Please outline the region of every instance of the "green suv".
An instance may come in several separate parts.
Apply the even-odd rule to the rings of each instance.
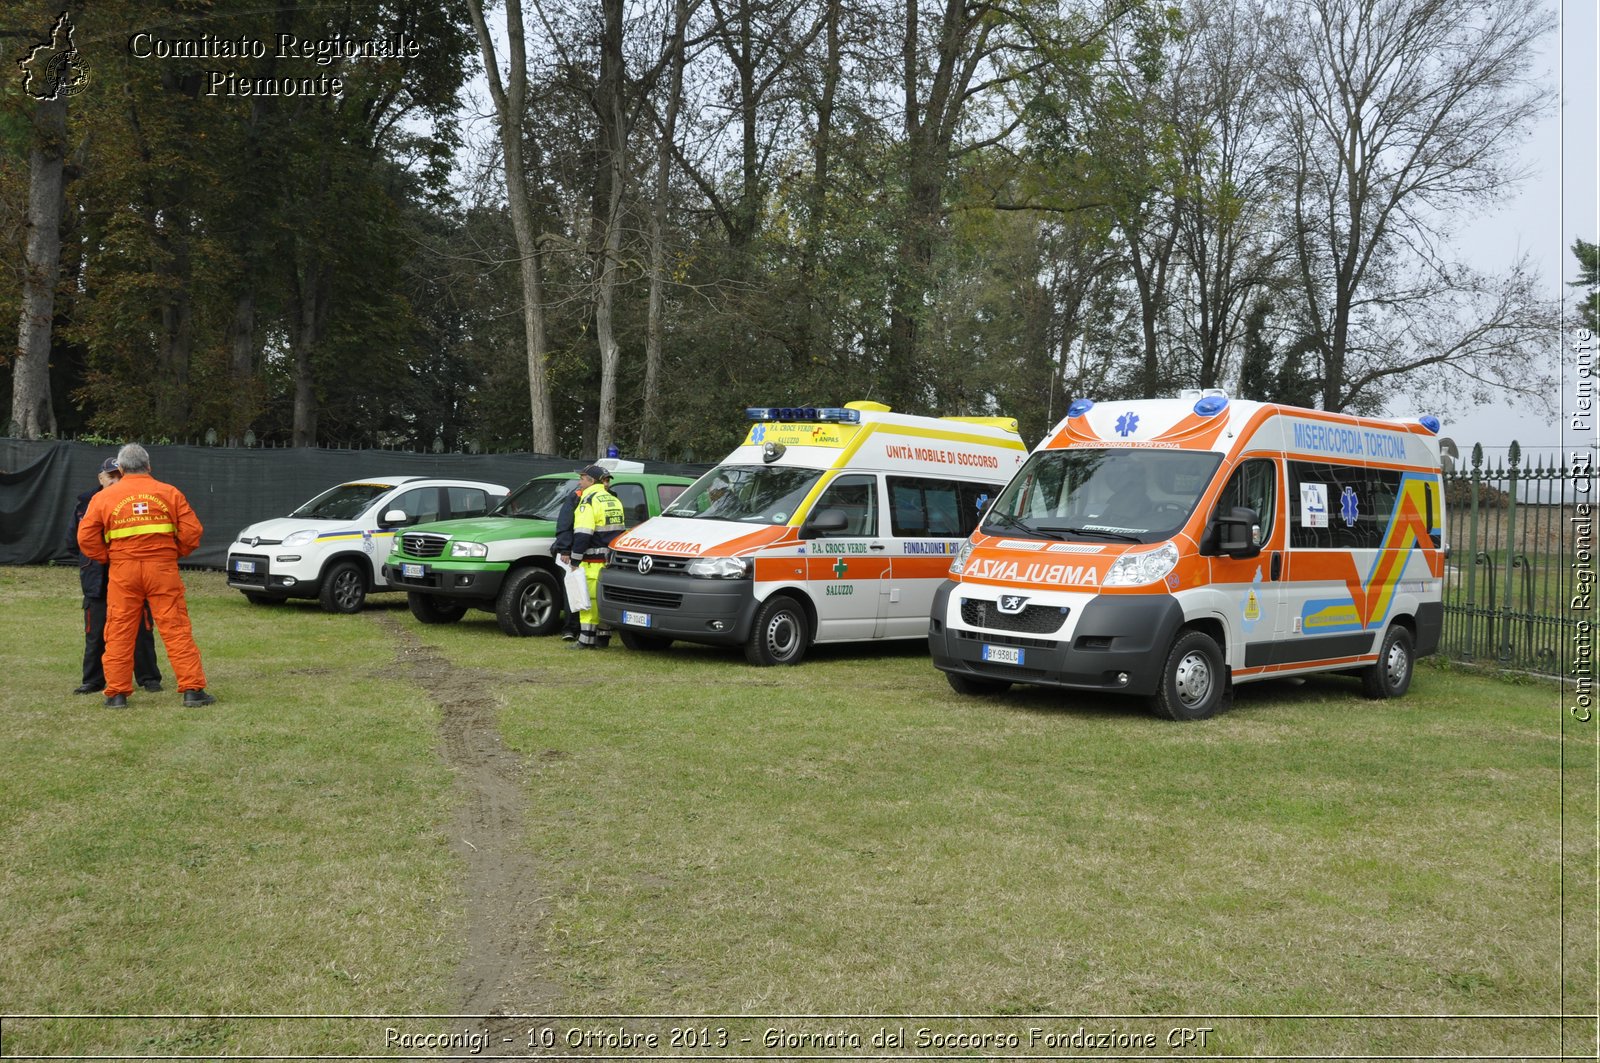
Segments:
[[[560,571],[553,558],[555,523],[564,499],[578,486],[576,474],[555,473],[535,477],[517,488],[486,516],[415,525],[396,535],[382,574],[393,588],[406,591],[412,615],[425,624],[458,622],[470,607],[494,612],[504,633],[515,636],[549,635],[560,628],[564,605]],[[606,459],[600,463],[615,469],[611,489],[623,505],[628,528],[656,515],[694,481],[691,477],[644,474],[639,463]]]

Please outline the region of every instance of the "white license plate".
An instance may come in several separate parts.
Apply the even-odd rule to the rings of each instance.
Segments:
[[[643,627],[652,627],[652,614],[629,611],[623,611],[621,618],[623,624],[628,626]]]
[[[983,660],[990,662],[1017,665],[1023,664],[1024,652],[1022,648],[986,645],[983,648]]]
[[[407,578],[423,578],[425,574],[425,566],[417,564],[402,564],[401,569],[402,575]]]
[[[254,573],[256,569],[255,563],[250,561],[236,561],[234,564],[234,571],[240,573]]]

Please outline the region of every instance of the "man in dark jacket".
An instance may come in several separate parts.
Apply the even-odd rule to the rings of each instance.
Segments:
[[[582,492],[595,481],[580,471],[577,486],[569,491],[564,498],[556,520],[556,534],[553,546],[553,552],[564,574],[575,566],[570,556],[572,548],[574,515]],[[566,601],[565,586],[563,582],[563,595],[566,602],[565,618],[562,639],[569,642],[577,639],[580,631],[579,611],[571,606],[570,601]]]
[[[99,486],[78,496],[74,517],[73,545],[80,558],[80,581],[83,597],[85,644],[82,666],[82,684],[73,690],[75,694],[99,693],[106,686],[102,660],[105,647],[104,630],[107,612],[108,566],[86,557],[77,546],[76,529],[94,495],[120,477],[116,459],[105,460],[98,473]],[[155,651],[152,616],[147,605],[134,643],[134,668],[136,681],[142,690],[153,693],[162,691],[162,678]]]

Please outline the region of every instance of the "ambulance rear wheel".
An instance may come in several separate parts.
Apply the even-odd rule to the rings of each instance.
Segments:
[[[1219,646],[1209,635],[1197,630],[1181,631],[1165,659],[1158,691],[1150,700],[1150,707],[1156,714],[1175,721],[1194,721],[1208,718],[1230,707],[1232,694],[1225,664]]]
[[[955,693],[970,696],[996,695],[1006,692],[1014,684],[1009,680],[993,679],[973,676],[947,671],[945,675],[949,685]]]
[[[407,597],[410,611],[417,620],[425,624],[444,624],[458,622],[465,614],[468,607],[450,599],[422,593],[410,592]]]
[[[750,664],[759,666],[790,665],[798,663],[804,656],[808,648],[810,636],[808,619],[803,608],[790,597],[775,596],[766,601],[757,614],[750,637],[745,646],[745,655]]]
[[[1378,662],[1360,671],[1365,697],[1378,700],[1400,697],[1408,690],[1414,669],[1414,644],[1410,631],[1396,623],[1387,629],[1379,654]]]
[[[554,575],[539,567],[525,567],[514,571],[505,579],[496,603],[495,613],[501,630],[508,635],[518,637],[551,635],[561,625],[563,596]]]

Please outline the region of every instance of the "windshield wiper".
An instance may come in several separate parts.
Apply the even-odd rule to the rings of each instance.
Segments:
[[[1145,542],[1142,538],[1136,535],[1116,531],[1074,527],[1063,528],[1063,531],[1072,534],[1090,536],[1097,536],[1122,541],[1140,543]]]
[[[1057,540],[1061,540],[1062,536],[1051,531],[1035,528],[1010,513],[991,511],[984,520],[984,523],[996,523],[1006,526],[1012,527],[1031,535]]]

